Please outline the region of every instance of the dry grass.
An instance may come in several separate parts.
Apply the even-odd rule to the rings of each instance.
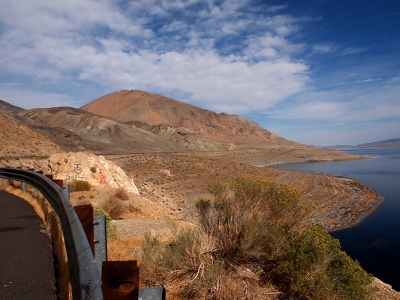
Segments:
[[[115,196],[120,199],[123,200],[129,200],[130,198],[130,196],[128,192],[123,188],[118,188],[116,191]]]
[[[58,299],[63,300],[72,300],[72,288],[71,288],[69,271],[67,255],[62,231],[58,216],[56,214],[49,203],[46,201],[40,193],[35,194],[32,188],[27,185],[27,192],[9,185],[3,188],[4,190],[26,201],[30,204],[46,226],[46,231],[52,241],[52,245],[55,256],[55,269],[56,281],[55,286]]]
[[[164,284],[168,291],[168,299],[227,299],[276,299],[280,294],[275,287],[261,281],[262,271],[255,269],[251,266],[227,266],[224,262],[213,256],[217,246],[216,239],[200,230],[181,231],[172,243],[163,244],[157,237],[146,236],[143,255],[140,264],[140,273],[141,281],[144,286],[156,286]]]
[[[136,206],[130,201],[121,200],[121,198],[115,194],[115,195],[101,201],[97,204],[101,207],[106,211],[107,211],[111,218],[115,220],[120,219],[124,214],[129,213],[141,213],[141,209]]]
[[[135,236],[136,237],[130,237],[120,238],[108,240],[107,244],[108,254],[108,260],[112,261],[139,260],[142,246],[143,246],[144,238]]]
[[[106,211],[107,211],[111,218],[114,219],[119,219],[125,211],[126,211],[127,207],[126,203],[118,198],[118,197],[113,196],[108,199],[106,199],[100,202],[99,205],[101,207]]]
[[[9,185],[9,180],[4,178],[0,178],[0,189],[3,189]]]

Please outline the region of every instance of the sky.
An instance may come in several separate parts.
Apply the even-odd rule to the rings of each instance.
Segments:
[[[0,0],[0,99],[25,109],[63,106],[80,107],[102,96],[122,89],[139,90],[160,94],[210,110],[240,115],[290,140],[313,145],[352,145],[400,137],[400,0],[295,0],[289,1],[235,0],[74,0],[63,1],[43,0]]]

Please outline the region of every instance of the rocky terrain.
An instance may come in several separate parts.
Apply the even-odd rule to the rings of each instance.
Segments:
[[[29,127],[16,121],[6,115],[0,113],[0,157],[6,158],[13,156],[46,156],[52,153],[64,152],[63,148],[55,144],[47,137],[33,130]]]

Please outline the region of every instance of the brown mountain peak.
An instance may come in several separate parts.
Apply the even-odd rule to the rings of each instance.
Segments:
[[[110,117],[125,123],[129,123],[140,122],[152,125],[165,125],[180,128],[184,128],[205,138],[210,139],[216,142],[227,143],[241,147],[262,147],[273,144],[285,142],[290,144],[290,142],[279,136],[263,128],[254,122],[244,119],[237,115],[232,115],[225,113],[218,114],[209,110],[204,109],[157,94],[153,94],[137,90],[123,90],[99,98],[80,108],[98,115]]]

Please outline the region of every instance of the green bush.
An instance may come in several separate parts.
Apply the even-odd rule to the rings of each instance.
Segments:
[[[364,270],[361,267],[357,261],[351,259],[341,248],[339,241],[331,237],[326,230],[316,226],[311,226],[300,234],[297,239],[287,246],[285,254],[278,262],[275,271],[276,278],[280,283],[285,282],[287,294],[294,297],[299,297],[305,299],[315,299],[317,296],[322,299],[366,299],[370,291],[366,288],[371,282],[371,276]]]
[[[110,239],[116,239],[118,236],[117,229],[116,225],[111,222],[112,219],[106,210],[99,206],[95,206],[94,209],[94,217],[103,216],[105,216],[106,220],[106,224],[107,238]]]
[[[282,249],[292,237],[293,233],[303,229],[309,221],[314,211],[312,204],[303,202],[300,193],[288,185],[251,178],[239,177],[231,184],[218,180],[210,181],[209,190],[215,199],[211,209],[200,212],[202,225],[204,230],[217,238],[222,257],[229,260],[238,261],[253,258],[267,257],[270,259],[281,254]],[[198,200],[196,207],[204,206],[204,200]]]

